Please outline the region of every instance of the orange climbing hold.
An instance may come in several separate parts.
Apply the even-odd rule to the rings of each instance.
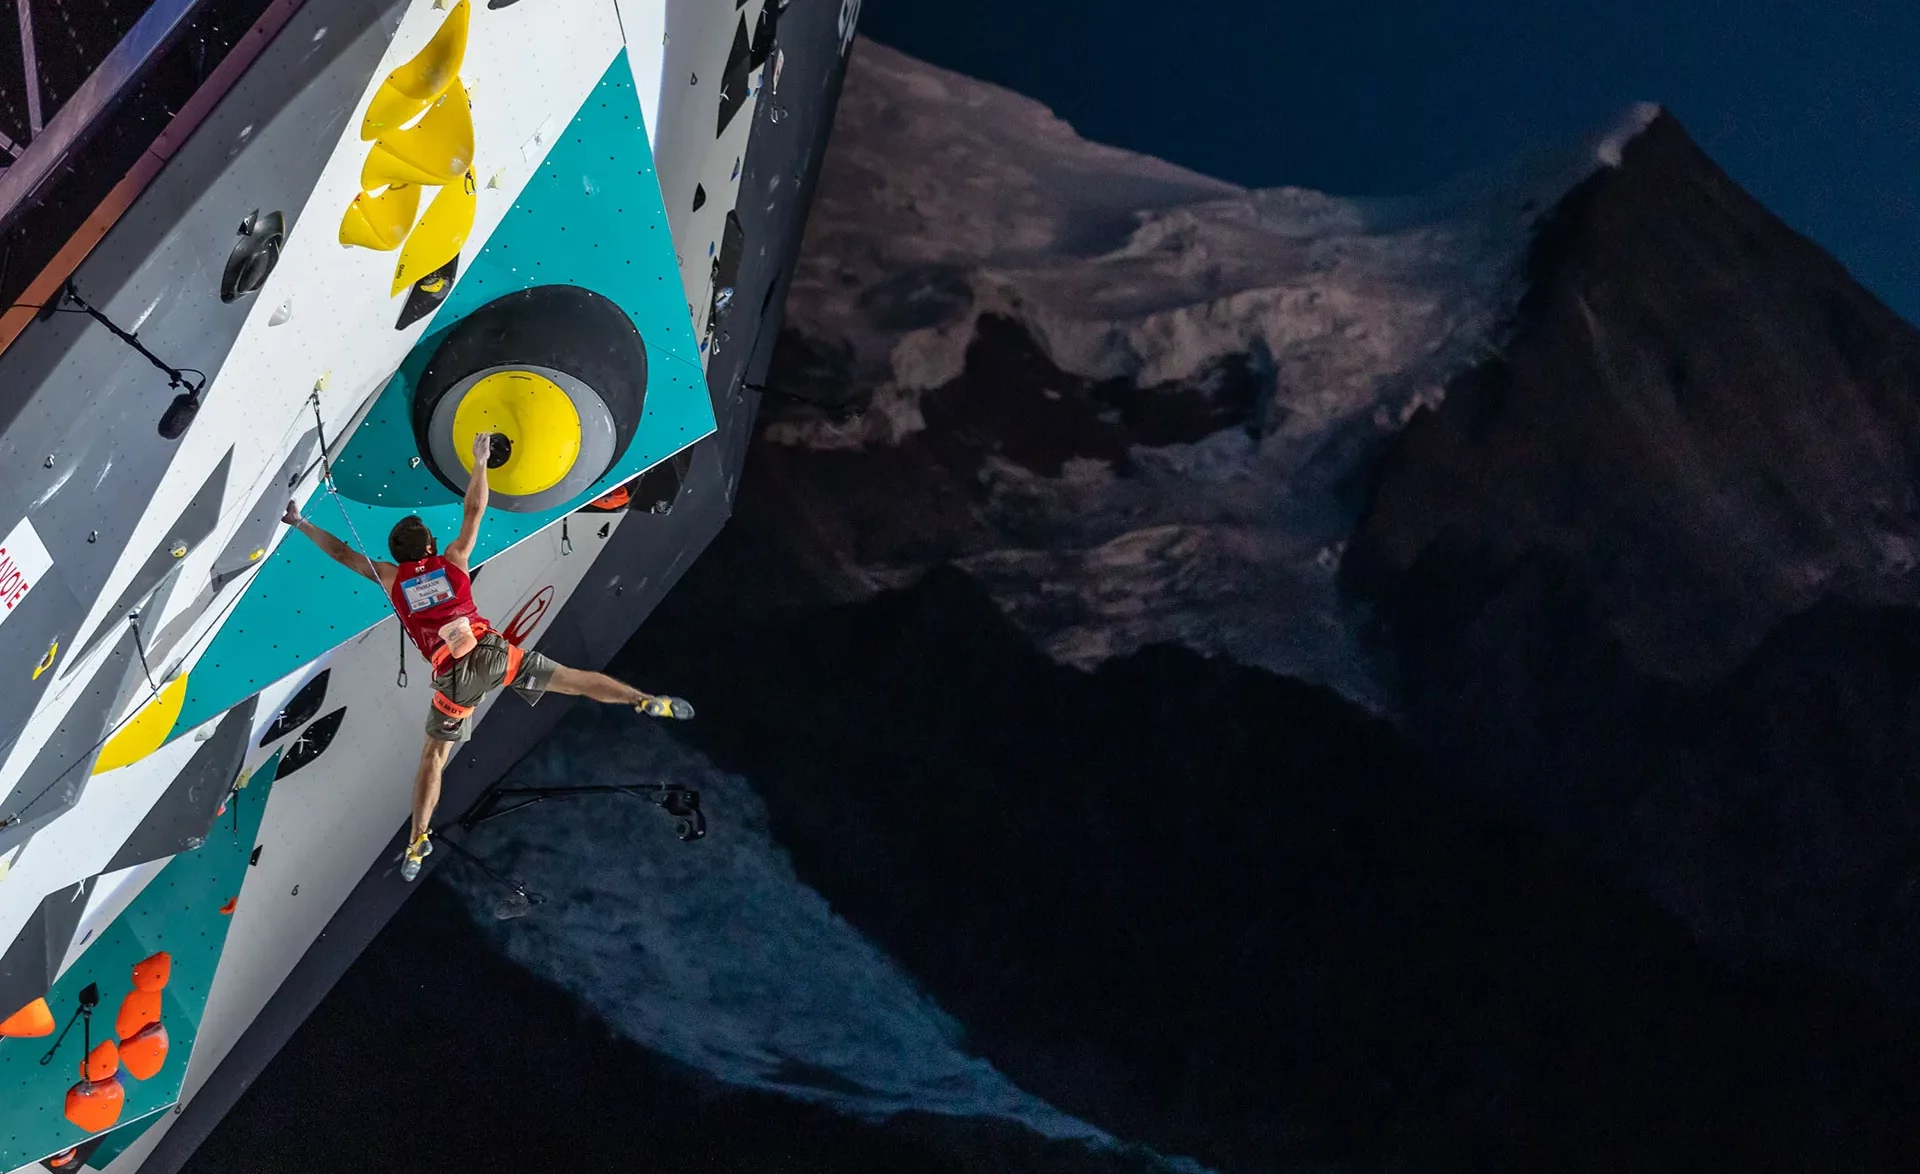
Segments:
[[[143,1081],[157,1074],[164,1065],[169,1049],[169,1037],[163,1024],[154,1021],[131,1038],[123,1041],[119,1051],[120,1060],[132,1076]]]
[[[118,1078],[111,1075],[100,1081],[82,1080],[70,1088],[66,1094],[64,1110],[66,1118],[77,1127],[90,1134],[101,1133],[113,1127],[118,1121],[125,1104],[125,1090]]]
[[[631,494],[628,488],[623,485],[612,490],[589,503],[587,508],[591,508],[610,511],[616,511],[627,507],[631,499]]]
[[[231,898],[220,907],[218,912],[223,915],[231,915],[237,910],[237,896]]]
[[[162,992],[157,990],[150,991],[137,989],[128,993],[122,1003],[115,1023],[116,1035],[123,1041],[132,1037],[146,1027],[160,1022],[162,1006]]]
[[[54,1017],[44,998],[37,998],[0,1023],[0,1037],[25,1038],[40,1037],[52,1034],[56,1025]]]
[[[117,1044],[109,1040],[97,1045],[85,1059],[80,1070],[83,1080],[97,1083],[113,1078],[119,1068],[120,1060]]]
[[[50,1170],[59,1171],[79,1168],[82,1164],[79,1159],[78,1147],[76,1146],[44,1160],[43,1164]]]
[[[135,987],[142,991],[160,991],[168,984],[171,970],[171,958],[169,953],[162,951],[154,954],[133,966],[133,979]]]

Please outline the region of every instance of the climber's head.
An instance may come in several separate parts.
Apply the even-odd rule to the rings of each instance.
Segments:
[[[389,551],[396,562],[405,563],[422,560],[437,552],[433,534],[421,518],[416,515],[410,515],[395,524],[388,537]]]

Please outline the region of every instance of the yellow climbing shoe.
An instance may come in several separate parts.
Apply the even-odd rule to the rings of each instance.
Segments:
[[[411,882],[418,878],[425,858],[432,853],[433,847],[430,838],[430,832],[423,832],[406,850],[400,869],[403,880]]]
[[[694,717],[694,709],[687,701],[677,698],[655,695],[648,695],[634,707],[641,713],[648,716],[678,720],[687,720]]]

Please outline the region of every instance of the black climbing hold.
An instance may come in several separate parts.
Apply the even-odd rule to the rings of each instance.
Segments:
[[[765,65],[772,56],[780,11],[774,4],[769,3],[763,9],[757,21],[753,35],[749,69],[758,69]]]
[[[660,515],[669,513],[679,496],[691,463],[691,449],[684,449],[649,469],[633,482],[628,505],[629,511]]]
[[[243,221],[239,229],[240,238],[230,253],[222,276],[220,295],[222,302],[229,303],[256,292],[263,287],[279,259],[285,240],[285,219],[279,211],[262,214],[256,210]]]
[[[747,96],[750,71],[751,45],[745,20],[739,19],[737,25],[721,83],[716,136],[724,134],[733,119],[744,105]]]
[[[257,743],[262,748],[294,731],[317,715],[326,697],[330,674],[330,668],[324,669],[289,699]]]
[[[330,746],[344,719],[347,708],[343,707],[320,718],[307,727],[283,755],[275,774],[276,780],[283,779],[319,758]]]
[[[422,277],[413,284],[395,326],[395,330],[402,330],[430,314],[443,303],[453,287],[457,274],[459,259],[457,255],[438,269]]]

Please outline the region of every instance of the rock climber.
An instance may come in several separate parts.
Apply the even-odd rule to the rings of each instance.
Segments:
[[[471,736],[471,714],[490,690],[510,686],[532,705],[546,692],[587,697],[604,703],[630,706],[645,715],[684,720],[693,716],[693,708],[681,699],[649,694],[603,674],[563,666],[536,652],[525,652],[502,637],[478,612],[471,593],[468,565],[488,502],[487,474],[492,438],[483,432],[474,442],[472,471],[464,498],[460,532],[442,555],[427,524],[415,514],[396,522],[387,539],[393,562],[374,560],[302,517],[296,503],[290,501],[283,520],[303,533],[333,560],[381,584],[409,636],[432,667],[432,707],[426,723],[426,738],[416,776],[409,837],[400,872],[405,880],[414,881],[431,849],[431,818],[438,801],[443,771],[455,745]]]

